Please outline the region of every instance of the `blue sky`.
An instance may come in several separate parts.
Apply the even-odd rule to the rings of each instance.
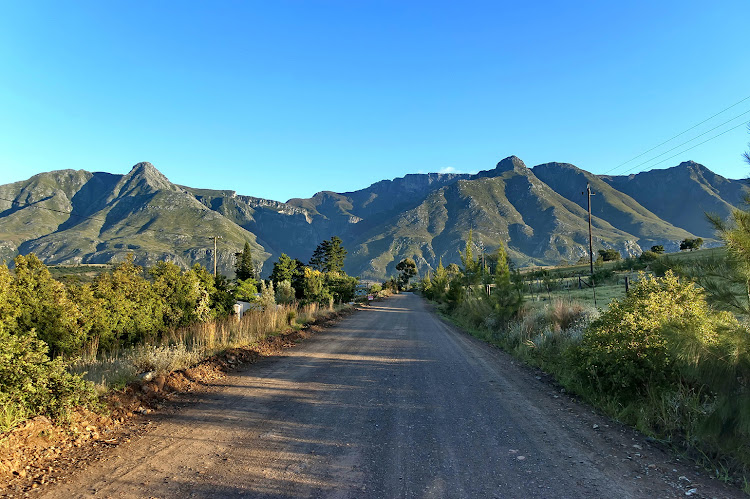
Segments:
[[[744,125],[687,152],[681,151],[750,119],[750,99],[656,150],[620,167],[628,160],[750,95],[747,28],[750,1],[529,2],[343,1],[177,2],[98,1],[4,2],[0,8],[0,184],[21,180],[43,171],[68,168],[125,173],[138,161],[150,161],[175,183],[198,187],[235,190],[243,194],[280,200],[310,196],[320,190],[348,191],[409,173],[452,170],[468,172],[492,168],[499,159],[515,154],[530,166],[549,161],[568,162],[595,173],[621,174],[671,166],[692,159],[729,178],[747,178],[750,168],[740,158],[750,138]],[[647,160],[728,120],[727,124],[644,165]]]

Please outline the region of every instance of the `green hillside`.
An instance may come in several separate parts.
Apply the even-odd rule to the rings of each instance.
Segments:
[[[10,260],[18,253],[36,252],[47,264],[111,263],[133,253],[138,263],[148,265],[164,258],[186,267],[197,262],[212,267],[214,236],[218,236],[218,263],[222,272],[232,277],[234,253],[250,242],[256,262],[263,265],[264,276],[281,253],[307,262],[317,244],[335,235],[341,237],[349,253],[344,269],[350,274],[377,280],[395,274],[395,265],[405,257],[414,258],[421,273],[435,267],[441,258],[444,264],[457,263],[470,229],[474,231],[475,252],[493,252],[502,241],[516,265],[545,265],[576,261],[588,253],[588,227],[585,190],[589,183],[595,193],[592,204],[594,247],[618,249],[622,255],[635,255],[657,243],[675,251],[683,238],[700,236],[715,245],[703,211],[712,211],[725,217],[734,206],[740,205],[747,188],[741,181],[724,179],[692,161],[666,170],[646,172],[628,177],[600,177],[565,163],[547,163],[530,169],[513,155],[500,161],[494,168],[474,174],[410,174],[398,179],[380,181],[360,190],[344,193],[323,191],[307,199],[291,199],[287,203],[238,194],[230,190],[213,190],[174,185],[150,163],[138,163],[127,175],[67,170],[39,174],[25,181],[0,186],[0,258]]]

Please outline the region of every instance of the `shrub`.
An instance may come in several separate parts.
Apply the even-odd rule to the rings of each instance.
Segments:
[[[651,251],[644,251],[640,256],[641,261],[646,262],[651,262],[655,261],[658,257],[658,253]]]
[[[188,368],[195,364],[201,360],[201,352],[195,351],[189,351],[183,343],[170,346],[139,346],[132,351],[129,356],[129,360],[138,372],[143,372],[154,371],[158,374],[167,374],[173,371]]]
[[[259,302],[261,306],[265,309],[274,307],[276,305],[274,288],[273,285],[273,281],[268,281],[268,283],[261,281],[260,284],[260,293]]]
[[[657,278],[641,274],[640,281],[622,302],[614,300],[600,318],[594,321],[586,331],[580,345],[572,349],[573,366],[584,381],[591,384],[595,390],[608,393],[622,400],[628,400],[679,381],[675,367],[675,352],[682,338],[691,337],[704,344],[715,342],[717,337],[715,329],[716,314],[710,311],[700,288],[691,283],[681,283],[673,273],[667,272],[664,278]]]
[[[615,275],[613,271],[614,270],[602,268],[598,268],[598,269],[594,271],[593,278],[596,285],[601,285],[606,282],[613,279]]]
[[[449,288],[445,296],[448,306],[452,309],[456,307],[464,300],[465,294],[465,288],[464,290],[462,279],[458,276],[451,280]]]
[[[587,315],[587,311],[581,304],[577,303],[567,304],[562,300],[558,299],[553,302],[551,307],[547,308],[548,319],[554,330],[557,331],[567,330]]]
[[[280,304],[292,304],[295,300],[295,291],[290,281],[288,280],[277,282],[275,293],[276,302]]]
[[[0,330],[0,406],[5,407],[4,413],[14,412],[16,420],[43,414],[54,420],[64,419],[72,408],[81,405],[92,405],[95,399],[93,385],[84,381],[81,377],[67,372],[65,363],[59,358],[51,361],[47,355],[48,346],[37,338],[34,331],[18,336]],[[10,428],[0,428],[1,432]]]
[[[234,290],[234,295],[237,300],[242,301],[250,302],[254,302],[258,301],[258,290],[256,285],[256,281],[252,279],[248,279],[242,280],[238,279],[236,286]]]

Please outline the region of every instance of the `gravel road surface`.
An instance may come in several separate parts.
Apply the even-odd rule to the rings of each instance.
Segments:
[[[441,322],[420,298],[406,292],[353,314],[335,326],[286,351],[289,355],[265,360],[226,377],[221,388],[202,395],[198,401],[166,415],[156,416],[150,431],[111,450],[109,454],[64,482],[40,492],[48,497],[257,497],[280,498],[317,497],[365,498],[622,497],[741,497],[739,492],[701,474],[691,465],[648,443],[644,437],[602,417],[566,396],[543,374],[518,364],[511,357]]]

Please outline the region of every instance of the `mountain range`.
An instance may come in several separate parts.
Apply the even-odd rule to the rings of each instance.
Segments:
[[[306,262],[319,242],[338,234],[348,251],[345,269],[349,274],[375,280],[396,274],[395,265],[405,257],[414,258],[421,274],[443,263],[457,262],[471,229],[477,252],[494,252],[501,241],[517,266],[570,263],[588,254],[587,184],[592,188],[592,225],[595,250],[614,247],[624,255],[636,255],[658,243],[675,252],[684,238],[702,237],[711,243],[714,233],[705,212],[727,217],[733,208],[741,206],[748,189],[745,181],[727,179],[694,162],[688,161],[674,167],[626,176],[599,176],[565,163],[546,163],[529,168],[513,155],[500,161],[495,168],[474,174],[412,174],[391,180],[384,180],[357,191],[341,193],[322,191],[309,198],[281,202],[239,194],[230,190],[201,189],[173,184],[150,163],[137,163],[127,175],[79,170],[61,170],[38,174],[27,180],[0,186],[0,259],[11,261],[16,254],[33,252],[49,264],[110,263],[133,253],[137,263],[147,266],[164,259],[186,267],[197,262],[212,268],[215,243],[218,268],[232,277],[234,256],[248,241],[264,276],[270,272],[273,263],[282,252]]]

